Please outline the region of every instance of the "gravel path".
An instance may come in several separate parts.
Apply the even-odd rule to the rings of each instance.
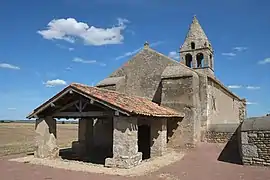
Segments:
[[[32,179],[39,180],[43,179],[62,180],[86,180],[90,179],[101,180],[116,180],[134,179],[157,180],[270,180],[270,168],[244,166],[216,161],[222,149],[221,145],[213,144],[208,144],[204,143],[197,148],[187,154],[180,160],[147,175],[138,177],[128,177],[112,175],[98,174],[83,172],[60,169],[26,163],[12,162],[5,159],[0,160],[0,167],[1,179],[10,180],[27,180]]]

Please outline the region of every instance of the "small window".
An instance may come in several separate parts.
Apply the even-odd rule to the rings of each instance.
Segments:
[[[195,49],[195,43],[193,42],[191,42],[191,49]]]

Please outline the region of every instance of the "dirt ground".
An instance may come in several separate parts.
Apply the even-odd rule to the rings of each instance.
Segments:
[[[225,145],[216,144],[202,143],[196,148],[189,152],[185,152],[185,156],[180,160],[167,166],[161,168],[154,172],[141,176],[130,177],[110,175],[92,173],[86,172],[74,171],[38,165],[34,165],[29,163],[23,163],[8,161],[12,158],[25,156],[27,152],[32,152],[34,145],[34,124],[0,124],[0,169],[1,179],[10,180],[48,179],[57,180],[75,179],[80,180],[92,179],[99,180],[114,180],[137,179],[154,180],[158,179],[163,180],[230,180],[270,180],[270,168],[245,166],[219,161],[217,160],[224,146]],[[61,147],[66,147],[70,146],[72,141],[77,139],[77,125],[71,124],[57,124],[59,143]],[[10,155],[13,154],[19,154],[20,155]]]
[[[223,147],[216,144],[203,143],[199,145],[199,147],[188,153],[179,161],[144,176],[134,177],[117,176],[82,172],[53,168],[45,166],[34,165],[25,163],[11,162],[7,158],[0,160],[0,169],[1,177],[6,180],[24,180],[35,179],[39,180],[43,179],[58,180],[74,179],[79,180],[95,179],[96,180],[124,180],[131,179],[154,180],[270,180],[270,168],[245,166],[222,162],[217,160],[218,157]]]
[[[18,154],[22,153],[31,152],[34,150],[35,140],[34,124],[28,123],[0,123],[0,157],[2,156],[14,154]],[[76,124],[57,124],[57,129],[58,143],[60,147],[69,147],[71,146],[71,142],[77,139],[78,129],[78,125]]]

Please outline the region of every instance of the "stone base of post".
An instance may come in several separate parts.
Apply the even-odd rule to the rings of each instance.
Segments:
[[[138,154],[134,156],[122,156],[111,158],[106,158],[105,161],[105,165],[106,167],[115,168],[121,168],[128,169],[136,166],[140,164],[142,160],[142,153],[140,152],[138,152]]]

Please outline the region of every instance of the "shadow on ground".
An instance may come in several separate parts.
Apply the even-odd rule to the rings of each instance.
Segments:
[[[89,163],[98,164],[105,164],[105,160],[107,157],[111,157],[109,153],[108,155],[108,152],[104,152],[100,149],[96,151],[93,152],[97,152],[91,155],[87,155],[81,156],[77,155],[76,153],[72,151],[72,148],[67,148],[65,149],[61,149],[59,153],[59,154],[62,159],[71,160],[80,161]],[[91,154],[90,152],[89,154]]]
[[[220,154],[218,158],[218,161],[222,161],[223,162],[235,164],[242,165],[241,157],[240,152],[240,146],[239,148],[240,140],[240,125],[233,134],[230,139],[225,146]]]

